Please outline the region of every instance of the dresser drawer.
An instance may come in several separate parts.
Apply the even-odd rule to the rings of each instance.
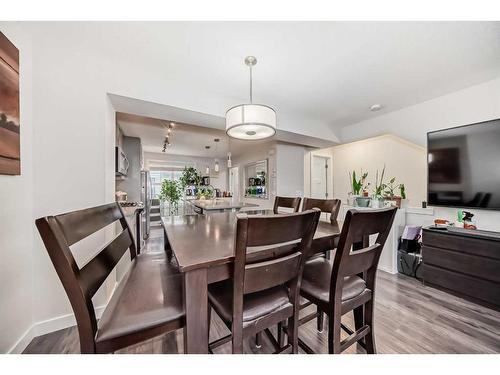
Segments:
[[[428,283],[448,289],[486,302],[500,307],[500,285],[493,282],[479,279],[466,275],[447,270],[424,263],[422,275],[426,283]]]
[[[456,251],[428,246],[422,246],[422,257],[424,264],[432,265],[480,278],[496,282],[500,282],[500,260],[498,260],[462,253]]]
[[[500,241],[489,241],[484,239],[474,238],[447,233],[443,231],[438,233],[428,230],[424,230],[423,233],[422,242],[424,246],[442,248],[468,254],[492,258],[500,260]]]

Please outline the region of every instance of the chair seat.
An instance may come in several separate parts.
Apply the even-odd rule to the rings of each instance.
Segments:
[[[96,346],[104,351],[112,351],[120,346],[118,342],[122,337],[137,335],[138,337],[151,336],[156,332],[160,334],[167,330],[183,327],[185,314],[183,306],[182,275],[174,265],[168,261],[164,252],[146,253],[138,255],[131,264],[129,270],[123,278],[108,304],[99,322],[96,337]]]
[[[286,286],[279,286],[273,288],[246,295],[244,296],[243,311],[243,327],[254,325],[257,320],[272,313],[287,309],[293,309],[293,305],[290,302]],[[228,324],[232,321],[233,299],[233,288],[231,279],[209,285],[208,294],[210,303],[219,316]]]
[[[325,304],[329,303],[330,284],[332,269],[332,262],[322,257],[317,257],[305,263],[301,287],[301,295],[310,300],[314,300]],[[343,304],[361,295],[369,292],[363,279],[357,276],[350,276],[345,278],[342,291],[342,302]]]

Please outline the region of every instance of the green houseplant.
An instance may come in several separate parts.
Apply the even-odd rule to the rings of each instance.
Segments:
[[[161,201],[165,202],[166,200],[169,204],[169,214],[172,215],[176,214],[178,211],[178,203],[181,198],[181,187],[179,182],[174,180],[164,179],[162,182],[161,189],[159,197]]]
[[[383,181],[385,172],[385,164],[380,175],[380,181],[379,178],[379,172],[377,168],[376,174],[375,189],[372,201],[372,207],[375,208],[379,208],[384,205],[383,204],[383,192],[386,187],[386,185]]]
[[[204,187],[206,188],[202,188],[198,189],[197,195],[197,199],[211,199],[214,195],[214,190],[209,187]]]
[[[201,181],[201,174],[193,167],[185,167],[179,180],[182,188],[184,189],[185,187],[195,185],[193,186],[197,186],[200,185]]]
[[[362,207],[367,207],[370,202],[370,198],[368,198],[368,193],[369,183],[365,184],[368,174],[367,172],[363,173],[361,169],[361,176],[358,180],[355,169],[352,173],[352,176],[349,171],[349,176],[351,183],[351,191],[350,195],[352,195],[354,199],[353,200],[353,204]],[[363,196],[360,196],[361,192],[363,192]]]
[[[365,183],[366,177],[367,179],[368,173],[367,172],[363,174],[362,170],[361,172],[361,176],[358,180],[356,176],[356,171],[352,171],[352,176],[350,172],[349,171],[349,176],[351,183],[351,194],[355,196],[359,196],[363,187]]]
[[[399,186],[401,199],[406,199],[405,185],[404,184],[400,184]]]
[[[390,179],[388,184],[386,184],[385,189],[386,189],[384,193],[387,200],[394,201],[397,207],[401,209],[401,203],[402,199],[406,199],[406,195],[405,186],[404,184],[396,184],[395,181],[395,177],[394,177]],[[396,188],[400,190],[400,197],[395,194]]]

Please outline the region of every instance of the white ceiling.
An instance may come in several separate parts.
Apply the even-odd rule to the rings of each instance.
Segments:
[[[254,54],[259,61],[254,71],[254,100],[273,106],[279,111],[321,119],[335,129],[414,104],[500,76],[500,22],[189,22],[146,22],[125,23],[98,23],[79,25],[99,34],[98,53],[110,55],[134,66],[171,77],[176,81],[193,88],[193,95],[207,93],[226,99],[228,106],[248,100],[248,69],[243,63],[245,55]],[[370,112],[368,108],[374,103],[381,103],[384,107],[380,112]]]
[[[170,136],[171,144],[167,149],[166,153],[170,155],[178,155],[216,158],[224,160],[229,150],[234,157],[249,150],[255,145],[255,142],[243,141],[233,139],[229,140],[224,130],[176,122]],[[166,133],[166,128],[170,121],[168,121],[118,112],[116,118],[117,123],[126,136],[136,137],[140,138],[144,152],[153,153],[162,153],[163,145]],[[213,139],[219,139],[217,146]],[[205,146],[210,146],[210,149],[206,150]]]
[[[175,126],[171,133],[170,140],[172,145],[166,149],[169,154],[225,158],[228,151],[228,145],[227,138],[224,131],[211,128],[191,125],[179,123],[175,123]],[[141,138],[142,148],[146,152],[158,153],[162,151],[164,141],[166,133],[166,126],[170,123],[167,121],[117,112],[116,121],[126,136],[136,137]],[[214,139],[220,139],[216,150]],[[211,148],[207,150],[204,146],[210,146]]]

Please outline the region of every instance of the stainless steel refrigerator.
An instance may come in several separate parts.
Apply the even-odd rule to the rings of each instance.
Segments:
[[[145,240],[149,237],[150,231],[150,223],[151,207],[153,195],[153,191],[151,177],[149,171],[144,171],[144,169],[141,173],[141,200],[144,204],[144,210],[141,216],[141,230],[143,239]]]

